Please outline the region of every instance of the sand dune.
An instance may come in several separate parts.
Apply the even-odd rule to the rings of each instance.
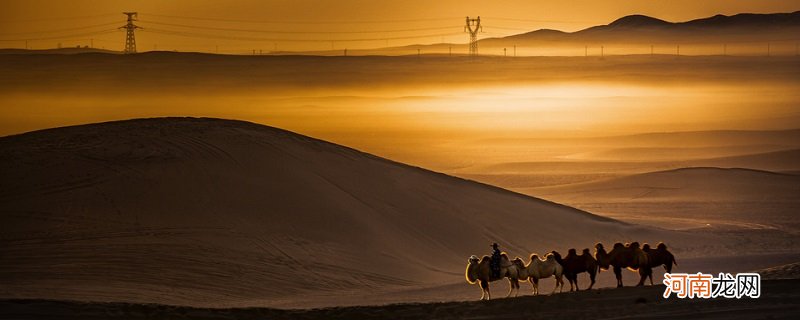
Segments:
[[[599,181],[551,187],[521,189],[520,191],[568,204],[628,221],[640,223],[679,226],[695,226],[726,224],[750,228],[778,228],[793,232],[800,230],[800,220],[795,216],[800,207],[800,176],[741,168],[727,169],[708,167],[696,167],[633,175]],[[796,154],[793,150],[784,154]]]
[[[692,256],[694,243],[726,254],[715,236],[676,232],[625,224],[564,206],[387,160],[354,150],[274,128],[238,121],[184,118],[158,118],[49,129],[0,139],[1,257],[14,263],[0,263],[0,296],[7,298],[42,298],[163,303],[201,306],[272,305],[289,300],[296,306],[332,305],[332,301],[305,299],[312,293],[326,293],[342,304],[359,302],[357,295],[342,299],[344,292],[364,295],[436,285],[462,284],[467,255],[488,253],[488,244],[495,240],[513,255],[590,246],[597,241],[669,241],[682,257]],[[394,296],[386,301],[404,301],[408,296]]]
[[[555,194],[580,193],[582,197],[595,198],[617,199],[634,201],[638,199],[660,199],[680,201],[687,200],[703,201],[710,198],[722,201],[734,202],[739,201],[766,201],[784,199],[793,199],[800,191],[800,176],[749,169],[734,168],[730,169],[711,167],[694,167],[640,174],[607,180],[595,182],[540,189],[542,195]]]
[[[737,168],[793,174],[800,168],[800,149],[792,149],[750,154],[709,158],[691,159],[691,155],[683,156],[685,148],[638,147],[625,149],[600,148],[601,151],[568,154],[561,159],[523,162],[509,162],[455,169],[453,174],[510,189],[527,194],[534,194],[535,190],[550,187],[568,186],[574,184],[596,182],[613,178],[622,178],[633,175],[698,167]],[[724,150],[728,152],[739,153],[752,149],[748,146],[715,147],[712,151],[701,148],[695,154],[707,154]],[[668,154],[669,150],[676,151],[671,160],[657,153]],[[708,192],[712,192],[720,188],[711,188]],[[647,154],[653,151],[657,154]]]

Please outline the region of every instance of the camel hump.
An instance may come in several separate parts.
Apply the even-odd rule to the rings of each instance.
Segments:
[[[642,250],[647,251],[649,251],[651,248],[649,244],[647,243],[646,243],[642,246]]]
[[[576,249],[572,248],[568,250],[568,255],[576,255]]]
[[[659,242],[657,245],[657,249],[662,251],[667,250],[667,247],[663,242]]]
[[[510,260],[507,253],[506,252],[502,252],[500,255],[502,259]]]
[[[491,258],[488,256],[483,256],[480,261],[482,263],[489,262]]]
[[[555,255],[551,253],[549,253],[545,255],[545,260],[547,261],[551,261],[555,259]]]
[[[588,248],[584,248],[586,249],[583,249],[582,254],[585,255],[590,255],[590,250]]]
[[[623,243],[619,242],[618,242],[614,244],[613,247],[613,248],[617,249],[615,248],[621,248],[625,246]]]
[[[630,242],[630,247],[633,248],[639,248],[640,246],[641,245],[637,242],[632,242],[631,244]]]

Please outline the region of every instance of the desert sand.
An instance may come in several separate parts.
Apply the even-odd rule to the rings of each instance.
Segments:
[[[150,304],[98,303],[84,303],[71,301],[21,300],[0,300],[0,317],[19,319],[37,319],[55,317],[59,319],[141,319],[164,318],[219,319],[385,319],[496,319],[523,318],[572,319],[653,319],[678,318],[729,319],[795,319],[798,315],[797,304],[800,297],[796,288],[800,280],[769,280],[762,283],[764,292],[759,299],[723,299],[695,300],[663,299],[664,285],[645,287],[595,290],[549,296],[534,296],[486,301],[427,303],[412,303],[377,306],[345,307],[304,310],[288,310],[261,308],[223,309],[210,309]]]
[[[341,146],[275,128],[239,121],[198,118],[152,118],[42,130],[0,139],[2,236],[0,248],[5,263],[0,267],[0,297],[7,299],[44,299],[167,304],[203,307],[265,306],[302,308],[345,305],[464,300],[477,299],[480,290],[464,283],[463,272],[469,254],[487,254],[489,242],[498,242],[513,256],[527,257],[529,253],[590,247],[596,242],[612,243],[617,241],[666,242],[679,258],[682,271],[746,271],[799,261],[795,236],[749,242],[740,234],[668,230],[652,225],[633,225],[503,189],[394,162]],[[600,287],[613,283],[611,273],[601,273]],[[495,295],[502,295],[508,284],[493,285]],[[635,283],[635,273],[626,273],[627,283]],[[743,252],[758,258],[742,259]]]
[[[49,55],[10,54],[0,56],[0,113],[0,190],[0,253],[6,263],[0,264],[0,298],[167,304],[197,307],[246,307],[301,308],[474,300],[480,296],[479,288],[465,284],[463,274],[467,256],[489,254],[488,244],[496,241],[513,256],[592,247],[595,242],[666,242],[678,258],[680,272],[743,272],[799,262],[796,197],[800,132],[797,128],[798,72],[796,57],[686,57],[654,56],[493,58],[433,57],[256,57],[157,52],[132,56],[103,54]],[[160,116],[195,116],[243,119],[251,122],[199,118],[156,118],[64,127],[68,125]],[[598,276],[598,287],[613,286],[613,275],[605,271]],[[504,296],[508,283],[492,283],[494,296]],[[625,272],[625,284],[635,284],[635,273]],[[548,293],[554,282],[548,278],[541,285]],[[530,295],[530,284],[522,284],[521,294]],[[582,289],[589,279],[579,276]]]

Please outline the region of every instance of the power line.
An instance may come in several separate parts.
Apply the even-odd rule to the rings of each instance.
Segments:
[[[513,18],[491,17],[485,17],[486,19],[495,20],[508,21],[523,22],[546,23],[605,23],[604,21],[572,20],[547,20],[525,19]]]
[[[233,19],[202,17],[167,15],[148,13],[142,13],[143,15],[157,17],[181,19],[193,20],[216,21],[224,22],[247,23],[276,24],[307,24],[311,25],[328,24],[339,24],[343,25],[352,24],[363,24],[386,23],[428,22],[435,21],[450,21],[461,18],[455,17],[428,18],[397,20],[381,20],[343,21],[333,21],[335,20],[323,21],[318,20],[310,21],[273,20],[255,20]]]
[[[49,40],[65,39],[67,40],[72,39],[76,39],[84,37],[105,34],[119,31],[116,29],[109,29],[107,30],[102,30],[90,32],[75,34],[55,36],[48,37],[30,38],[5,39],[0,39],[0,41],[28,41]]]
[[[8,20],[3,19],[3,22],[10,23],[18,23],[35,22],[52,21],[75,20],[82,20],[96,18],[101,17],[116,16],[118,13],[106,13],[104,14],[93,15],[83,16],[62,17],[48,18],[30,19]]]
[[[58,33],[70,31],[89,29],[120,24],[117,20],[116,22],[110,22],[106,23],[87,26],[78,27],[70,28],[64,28],[56,30],[29,32],[7,33],[0,33],[0,35],[6,36],[7,35],[16,35],[37,34]]]
[[[512,31],[523,32],[528,32],[535,31],[527,28],[523,28],[503,27],[493,26],[489,25],[491,26],[485,26],[485,28],[490,29],[495,29]]]
[[[234,36],[218,35],[203,33],[196,33],[183,31],[169,30],[154,28],[149,28],[142,30],[146,32],[158,33],[162,34],[207,39],[235,40],[242,41],[268,41],[291,42],[350,42],[373,41],[396,40],[411,39],[428,38],[448,36],[458,35],[462,33],[444,33],[409,36],[380,37],[368,38],[332,39],[319,39],[275,38],[250,37]]]
[[[383,33],[403,32],[426,31],[450,29],[458,28],[461,26],[432,27],[426,28],[401,29],[383,30],[357,31],[293,31],[271,30],[249,29],[225,28],[202,26],[158,22],[146,20],[139,20],[140,22],[158,25],[177,27],[197,29],[240,32],[261,33],[292,34],[360,34]]]

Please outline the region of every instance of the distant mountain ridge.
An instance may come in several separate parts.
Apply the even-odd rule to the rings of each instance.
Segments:
[[[759,14],[744,13],[728,16],[720,14],[711,17],[703,18],[682,22],[670,22],[649,16],[637,14],[625,16],[614,21],[606,25],[601,25],[592,27],[571,33],[559,31],[563,34],[581,34],[601,30],[626,29],[659,28],[689,29],[694,28],[768,27],[773,28],[796,27],[800,27],[800,11],[789,13]],[[558,30],[544,29],[540,29],[535,31],[509,37],[515,37],[540,33],[546,33],[551,34]]]
[[[766,41],[775,39],[800,38],[800,11],[788,13],[757,14],[745,13],[727,16],[720,14],[714,16],[682,22],[671,22],[640,14],[624,16],[606,25],[595,26],[573,32],[564,32],[548,29],[541,29],[525,33],[499,38],[491,38],[480,40],[484,45],[502,45],[510,40],[517,41],[616,41],[638,42],[642,37],[651,42],[662,40],[672,40],[679,39],[685,41],[709,40],[709,36],[719,39],[744,37],[755,40],[762,39]]]

